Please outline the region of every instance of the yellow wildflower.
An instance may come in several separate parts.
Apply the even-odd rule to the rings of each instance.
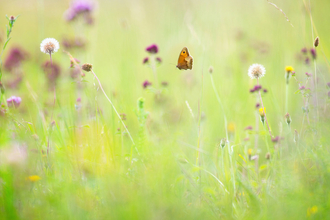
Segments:
[[[285,69],[286,72],[293,72],[294,70],[295,69],[291,66],[286,66]]]
[[[234,133],[235,131],[235,123],[231,122],[230,122],[227,127],[228,128],[228,132]]]
[[[264,108],[260,108],[259,111],[260,116],[263,117],[266,115],[263,113],[266,113],[266,108],[262,109]]]
[[[248,149],[248,155],[252,155],[252,149]]]
[[[318,207],[317,206],[313,206],[313,207],[307,209],[307,215],[308,217],[318,212]]]
[[[42,178],[37,175],[31,175],[33,176],[29,176],[28,179],[28,180],[32,182],[36,182],[40,180]]]

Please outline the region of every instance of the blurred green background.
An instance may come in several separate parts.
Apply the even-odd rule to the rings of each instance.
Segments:
[[[9,44],[1,58],[5,61],[12,47],[19,47],[29,54],[20,67],[22,80],[17,88],[6,87],[6,98],[14,95],[22,97],[20,108],[8,110],[6,115],[0,117],[0,219],[263,219],[326,219],[330,217],[329,128],[328,100],[329,64],[327,58],[329,54],[330,34],[328,26],[330,2],[322,0],[277,0],[271,1],[284,11],[290,21],[275,7],[265,0],[199,1],[178,0],[172,1],[131,0],[93,1],[93,24],[88,25],[81,17],[69,23],[63,18],[72,1],[28,0],[0,1],[0,46],[5,40],[6,15],[20,16],[15,23]],[[260,119],[255,105],[260,99],[248,91],[257,84],[246,73],[253,62],[265,65],[266,74],[259,83],[269,91],[262,96],[273,135],[284,138],[278,143],[273,143]],[[62,50],[68,51],[82,63],[91,63],[105,91],[119,112],[127,114],[125,122],[136,144],[133,146],[111,106],[102,93],[96,80],[90,72],[84,77],[71,78],[70,58]],[[56,100],[53,106],[54,94],[41,65],[50,57],[40,52],[40,42],[49,36],[60,41],[60,50],[52,56],[55,64],[61,68],[60,75],[56,80]],[[302,109],[304,102],[295,79],[291,77],[288,89],[288,112],[293,120],[290,127],[284,121],[286,92],[285,66],[294,66],[297,82],[306,83],[305,71],[314,75],[306,85],[313,92],[309,102],[309,123]],[[175,68],[180,51],[186,45],[194,59],[193,70],[181,71]],[[159,52],[155,55],[163,60],[155,66],[158,82],[155,81],[152,68],[142,62],[145,57],[155,58],[144,50],[151,44],[158,44]],[[316,36],[321,37],[315,64],[310,54],[302,54],[301,48],[311,49]],[[69,39],[78,39],[86,44],[83,48],[65,48],[64,41]],[[209,70],[210,65],[214,68],[212,75],[224,108],[222,112],[212,86]],[[226,138],[224,113],[228,120],[229,144],[222,148],[219,140]],[[13,73],[4,70],[2,81],[7,86],[13,79]],[[152,86],[146,89],[141,85],[145,80],[152,81]],[[250,161],[249,148],[260,160]],[[138,107],[137,100],[144,97],[144,108]],[[314,87],[316,67],[318,88]],[[264,157],[268,151],[272,157],[269,161]],[[254,126],[252,131],[243,129],[248,126]],[[310,57],[310,63],[306,65],[305,58]],[[167,82],[168,86],[162,86],[160,82]],[[41,179],[28,178],[35,175]],[[311,28],[311,17],[315,27]],[[299,137],[295,136],[295,128]]]

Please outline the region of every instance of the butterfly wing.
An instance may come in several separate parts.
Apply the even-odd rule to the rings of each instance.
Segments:
[[[186,70],[188,69],[192,69],[192,65],[193,59],[189,54],[189,52],[187,48],[188,47],[184,47],[180,53],[177,66],[176,67],[181,70],[182,69]]]

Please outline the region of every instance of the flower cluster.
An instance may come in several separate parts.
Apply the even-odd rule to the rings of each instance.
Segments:
[[[145,49],[149,54],[157,54],[159,50],[157,45],[155,44],[153,44],[149,46]],[[145,57],[143,60],[143,64],[148,64],[150,61],[149,57]],[[156,57],[155,60],[159,65],[162,61],[163,60],[159,57]]]
[[[13,96],[11,97],[6,100],[7,102],[8,107],[15,107],[15,108],[19,107],[19,106],[21,103],[22,99],[19,97]]]
[[[10,50],[8,55],[4,63],[4,69],[8,71],[10,71],[14,68],[20,66],[21,62],[27,58],[27,52],[18,47],[15,47]]]
[[[262,86],[261,85],[258,85],[254,86],[251,90],[250,88],[250,93],[258,92],[258,91],[262,89]],[[266,93],[269,91],[267,89],[263,89],[263,92]]]
[[[77,0],[73,2],[69,8],[65,13],[65,19],[68,21],[72,21],[74,20],[81,15],[87,24],[93,24],[93,19],[91,13],[92,12],[94,8],[94,4],[90,1],[86,0]]]
[[[310,63],[310,57],[311,55],[311,58],[315,60],[317,58],[317,54],[315,48],[308,49],[305,47],[301,49],[301,53],[305,56],[304,61],[305,59],[305,64],[309,65]],[[310,52],[310,56],[309,56],[308,52]]]

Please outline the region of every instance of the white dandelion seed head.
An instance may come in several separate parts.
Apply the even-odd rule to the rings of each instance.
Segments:
[[[266,70],[264,66],[260,64],[253,64],[249,67],[248,72],[248,74],[252,79],[256,79],[260,78],[264,76],[266,72]]]
[[[45,39],[41,42],[40,47],[41,52],[48,54],[54,53],[57,52],[60,46],[59,47],[59,43],[56,39],[52,38],[47,38]]]

